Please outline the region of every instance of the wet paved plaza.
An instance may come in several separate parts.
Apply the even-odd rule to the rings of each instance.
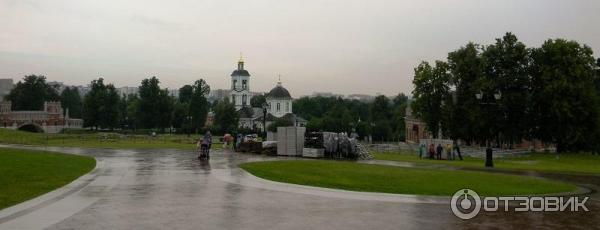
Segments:
[[[443,198],[349,192],[270,182],[255,178],[239,169],[237,165],[242,162],[274,159],[253,155],[237,154],[226,151],[213,151],[210,162],[196,161],[194,153],[180,150],[101,150],[66,148],[47,148],[49,150],[94,156],[98,162],[97,169],[64,188],[0,212],[0,229],[442,229],[514,228],[529,229],[543,229],[574,228],[589,229],[600,228],[600,200],[595,193],[587,203],[590,212],[571,213],[567,212],[525,213],[504,212],[482,213],[470,220],[461,220],[453,215],[449,206],[449,198]]]

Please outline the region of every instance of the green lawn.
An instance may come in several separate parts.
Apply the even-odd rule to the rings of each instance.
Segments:
[[[526,156],[513,157],[500,159],[494,159],[494,168],[498,169],[519,170],[527,170],[547,172],[580,173],[591,174],[600,174],[600,156],[595,156],[588,154],[561,154],[557,160],[555,153],[533,153]],[[465,157],[463,161],[455,160],[456,161],[439,160],[419,159],[417,154],[403,153],[374,153],[374,159],[396,161],[411,162],[421,164],[444,164],[452,166],[468,168],[484,168],[484,159],[468,157]]]
[[[96,161],[90,157],[38,151],[10,149],[11,148],[0,148],[0,209],[5,208],[38,196],[60,187],[64,186],[82,175],[87,173],[95,167]]]
[[[28,132],[4,129],[0,129],[0,143],[9,144],[41,145],[52,146],[98,148],[140,149],[155,148],[195,149],[197,139],[201,137],[198,135],[193,135],[189,138],[185,135],[159,135],[153,138],[147,135],[130,135],[126,136],[113,133],[72,134],[54,134],[32,133]],[[223,146],[219,144],[213,144],[211,149],[217,149]],[[219,137],[213,137],[213,140],[218,140]]]
[[[358,191],[445,196],[451,195],[461,188],[470,188],[482,195],[512,195],[541,194],[574,191],[576,186],[560,182],[523,176],[507,175],[494,173],[463,171],[457,170],[421,169],[376,165],[372,165],[349,162],[318,160],[301,160],[299,161],[276,161],[244,163],[239,166],[254,175],[266,179],[282,182],[305,185]]]

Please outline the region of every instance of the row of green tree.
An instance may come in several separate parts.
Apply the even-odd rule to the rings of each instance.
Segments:
[[[13,110],[41,110],[45,101],[60,101],[64,110],[68,109],[70,118],[84,118],[84,126],[93,129],[149,129],[163,131],[171,127],[180,132],[196,133],[205,127],[208,111],[212,108],[217,114],[213,129],[218,132],[234,131],[237,126],[238,116],[234,106],[227,100],[210,104],[206,98],[210,91],[210,87],[202,78],[196,81],[191,85],[185,85],[179,89],[179,98],[169,94],[168,89],[160,87],[159,78],[153,77],[142,80],[137,94],[120,95],[113,84],[106,84],[102,78],[91,81],[88,92],[82,97],[78,89],[74,87],[67,87],[59,93],[59,89],[47,83],[44,76],[29,75],[19,82],[4,99],[12,101]]]
[[[512,33],[508,33],[493,44],[485,45],[469,43],[455,51],[449,53],[446,61],[436,61],[433,65],[423,61],[415,70],[412,108],[416,115],[424,121],[433,136],[438,136],[439,129],[444,137],[464,140],[471,143],[489,143],[504,144],[510,146],[523,140],[540,140],[546,143],[555,143],[558,151],[577,151],[599,149],[600,143],[600,60],[594,60],[592,49],[575,41],[560,39],[548,39],[540,47],[528,48]]]
[[[81,97],[78,90],[75,88],[67,88],[59,94],[59,89],[55,86],[48,84],[44,76],[29,75],[24,77],[22,81],[19,81],[11,91],[3,98],[7,101],[12,101],[12,110],[39,110],[43,109],[44,102],[49,101],[61,101],[65,108],[69,108],[69,113],[72,118],[81,118],[82,114],[82,108]]]
[[[137,94],[120,95],[113,84],[108,84],[101,78],[91,81],[88,92],[82,97],[76,87],[67,87],[59,94],[57,89],[47,83],[44,76],[30,75],[21,80],[6,98],[12,101],[14,110],[41,110],[45,101],[60,100],[64,109],[68,109],[71,118],[84,118],[84,126],[92,129],[163,130],[172,127],[179,132],[195,133],[203,129],[210,109],[215,112],[215,119],[210,129],[217,133],[233,132],[237,130],[239,117],[233,104],[226,98],[220,101],[209,103],[207,97],[211,88],[202,78],[189,85],[185,85],[179,89],[179,97],[170,96],[168,89],[161,88],[159,79],[155,77],[142,80]],[[374,101],[368,102],[331,97],[302,97],[294,102],[293,109],[297,115],[308,120],[307,128],[312,131],[357,132],[361,137],[372,136],[374,140],[403,140],[405,135],[404,120],[408,97],[402,93],[391,100],[385,96],[377,96]],[[253,97],[250,102],[253,107],[261,107],[266,101],[264,94]],[[292,125],[281,121],[276,121],[273,126],[282,125]]]
[[[337,97],[303,97],[294,101],[293,106],[293,111],[299,116],[308,120],[307,129],[311,131],[351,132],[355,132],[362,138],[368,136],[372,136],[373,140],[379,141],[404,140],[405,136],[405,127],[404,120],[408,97],[401,93],[391,100],[387,97],[382,95],[378,96],[372,101],[367,102],[365,101],[345,99]]]
[[[142,80],[137,94],[124,95],[120,96],[113,93],[115,87],[111,84],[104,85],[102,78],[91,82],[91,90],[84,98],[83,118],[86,127],[106,129],[112,129],[117,128],[138,130],[139,129],[164,131],[169,128],[174,128],[177,132],[198,133],[210,128],[218,133],[233,132],[237,127],[238,115],[233,104],[226,99],[212,104],[206,99],[210,91],[210,86],[202,79],[197,80],[191,85],[185,85],[179,89],[178,97],[169,94],[169,89],[161,88],[159,79],[155,77]],[[212,108],[215,113],[215,120],[211,127],[205,127],[208,113]]]

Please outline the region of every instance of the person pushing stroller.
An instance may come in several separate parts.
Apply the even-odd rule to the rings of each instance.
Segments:
[[[208,160],[210,156],[209,155],[210,150],[212,143],[212,136],[209,130],[206,133],[200,141],[199,139],[197,146],[199,151],[199,155],[198,158],[201,159],[206,159]]]

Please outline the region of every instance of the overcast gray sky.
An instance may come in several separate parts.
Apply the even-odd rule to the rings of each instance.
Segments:
[[[411,93],[413,69],[421,60],[445,59],[447,53],[471,41],[487,45],[508,31],[513,31],[527,46],[539,46],[546,38],[564,38],[576,40],[592,47],[595,52],[600,52],[600,0],[421,0],[417,1],[385,0],[213,0],[159,0],[105,0],[101,1],[71,0],[0,0],[0,78],[20,79],[27,74],[44,74],[49,79],[77,85],[84,84],[99,76],[118,86],[138,86],[141,79],[154,75],[159,77],[163,86],[173,88],[192,83],[195,79],[203,78],[214,88],[229,88],[230,76],[241,51],[246,61],[246,68],[251,72],[251,91],[268,91],[276,84],[278,72],[282,75],[282,81],[294,97],[310,94],[315,91],[347,94],[356,93],[395,95],[400,92]]]

